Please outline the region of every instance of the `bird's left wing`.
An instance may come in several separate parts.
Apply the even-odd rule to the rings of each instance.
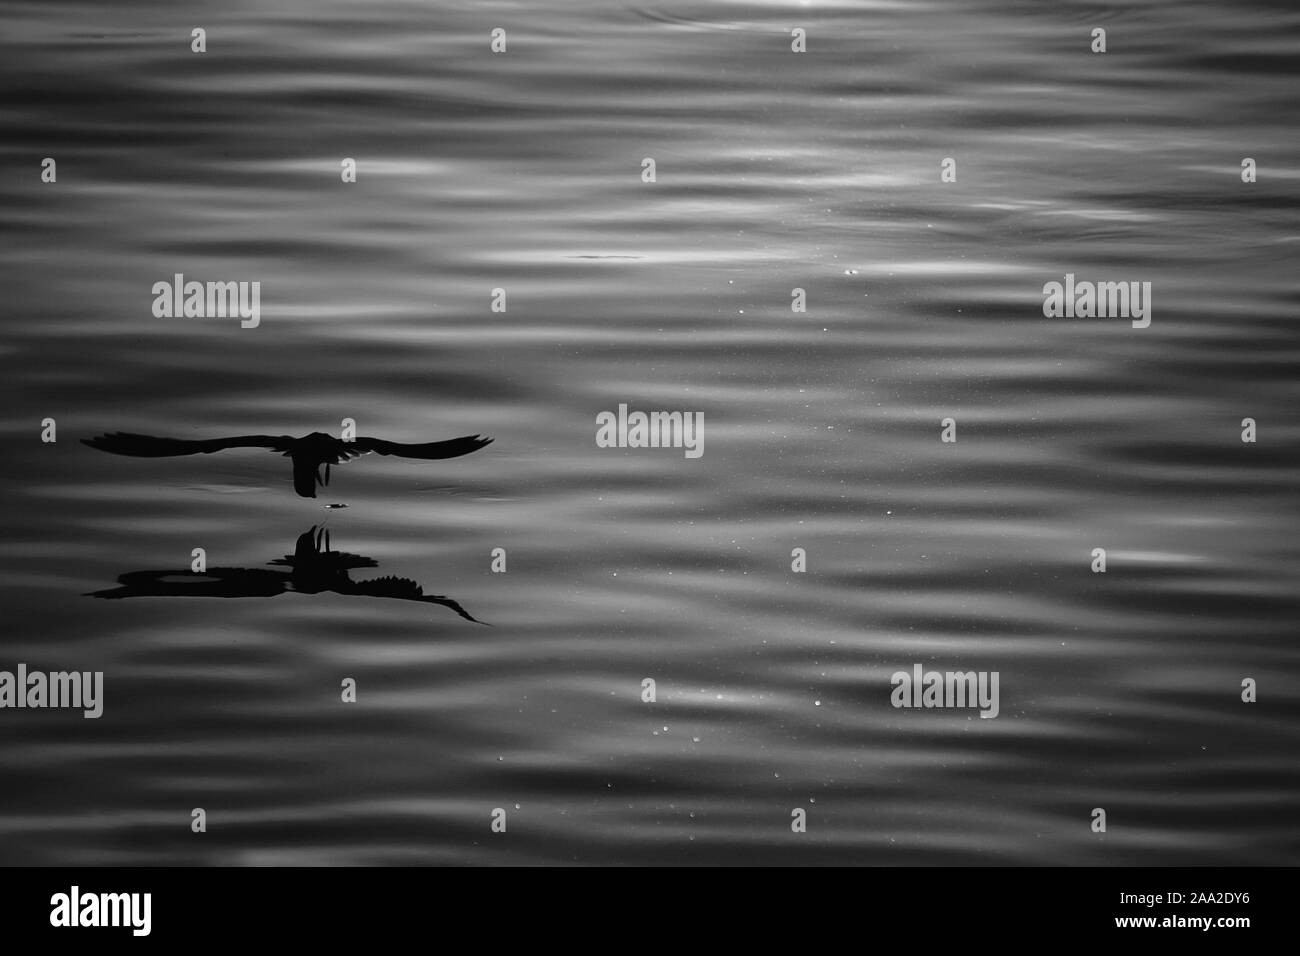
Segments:
[[[352,445],[357,451],[428,460],[454,458],[475,452],[494,440],[490,438],[474,435],[445,441],[416,444],[406,444],[359,436]]]
[[[455,600],[446,596],[424,594],[420,585],[410,579],[391,576],[357,582],[352,582],[346,593],[384,598],[407,600],[436,604],[450,609],[464,619],[477,624],[485,623],[476,619]]]

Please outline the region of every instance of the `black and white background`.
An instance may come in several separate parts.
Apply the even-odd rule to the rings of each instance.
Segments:
[[[8,2],[0,10],[0,253],[3,265],[0,667],[103,672],[104,712],[0,708],[0,864],[21,865],[681,864],[1288,865],[1297,862],[1299,509],[1297,9],[1292,3],[782,2]],[[460,603],[483,627],[442,606],[337,592],[94,598],[132,571],[191,571],[194,548],[215,568],[270,569],[311,529],[328,528],[333,549],[372,560],[353,580],[398,576]],[[408,443],[486,433],[494,444],[449,462],[366,457],[338,468],[317,500],[294,496],[287,463],[261,450],[146,460],[105,455],[78,440],[113,430],[183,438],[338,431],[350,417],[360,433]],[[1000,674],[1000,711],[892,708],[890,675],[914,667]],[[153,284],[187,279],[260,282],[261,323],[154,316]],[[598,448],[595,418],[617,407],[702,413],[705,450]],[[1078,280],[1151,282],[1151,322],[1044,316],[1044,283]]]

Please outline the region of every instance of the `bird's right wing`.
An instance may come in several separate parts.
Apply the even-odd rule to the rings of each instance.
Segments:
[[[88,446],[114,454],[137,457],[168,457],[211,453],[232,448],[249,447],[285,451],[293,440],[292,436],[249,435],[207,440],[186,440],[116,432],[81,441]]]

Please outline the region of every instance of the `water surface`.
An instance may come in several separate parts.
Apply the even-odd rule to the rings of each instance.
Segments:
[[[674,863],[1278,864],[1298,862],[1297,448],[1297,10],[1291,4],[958,2],[370,3],[101,3],[9,2],[0,14],[0,227],[4,267],[1,666],[105,671],[105,717],[11,709],[0,714],[0,862],[49,864]],[[353,579],[395,575],[459,602],[484,628],[444,607],[339,593],[91,599],[131,570],[186,570],[197,546],[220,568],[266,568],[324,522],[337,549],[374,560]],[[330,431],[351,416],[362,434],[413,442],[486,432],[494,445],[447,463],[368,457],[339,468],[321,499],[293,496],[288,461],[259,450],[153,461],[104,456],[76,439],[114,429],[187,438]],[[889,675],[912,666],[1001,672],[1001,715],[891,709]],[[1042,318],[1042,283],[1065,275],[1154,283],[1153,324]],[[151,284],[173,276],[262,282],[262,325],[153,318]],[[705,454],[596,448],[595,414],[619,405],[704,412]],[[790,53],[791,28],[807,29],[809,53]],[[1259,703],[1239,701],[1241,678],[1258,680]],[[1095,26],[1109,31],[1105,56],[1087,50]],[[508,53],[489,52],[491,28],[507,29]],[[44,156],[58,159],[58,183],[40,183]],[[958,182],[939,183],[942,158],[957,159]],[[1108,549],[1108,573],[1090,573],[1093,548]],[[189,832],[193,807],[208,811],[208,833]],[[942,418],[958,420],[958,442],[939,442]],[[808,833],[790,832],[791,809],[808,810]],[[43,418],[58,420],[58,443],[39,442]],[[340,182],[341,158],[357,159],[358,182]],[[1258,160],[1259,182],[1240,182],[1244,156]],[[207,29],[207,54],[189,51],[193,27]],[[493,288],[507,289],[508,312],[488,311]],[[1240,442],[1242,418],[1258,421],[1258,443]],[[1108,810],[1108,833],[1088,829],[1094,807]],[[496,807],[508,810],[507,834],[488,831]],[[807,549],[808,573],[790,572],[794,547]],[[492,548],[507,549],[507,573],[491,573]],[[794,287],[807,290],[808,313],[791,313]],[[345,677],[358,681],[357,703],[339,701]]]

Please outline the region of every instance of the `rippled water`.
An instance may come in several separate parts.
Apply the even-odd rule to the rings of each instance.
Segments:
[[[1300,858],[1296,480],[1300,470],[1295,53],[1300,13],[1292,4],[947,2],[383,3],[90,4],[40,0],[0,10],[0,210],[4,263],[3,668],[104,670],[106,714],[0,710],[0,860],[9,863],[1295,863]],[[374,559],[354,580],[396,575],[458,602],[486,628],[440,606],[337,593],[95,600],[132,570],[187,572],[196,546],[216,568],[268,568],[323,522],[335,549]],[[156,460],[108,457],[77,439],[113,429],[189,438],[337,430],[346,416],[365,434],[412,442],[483,432],[497,440],[481,453],[442,463],[368,457],[338,468],[322,499],[295,498],[287,461],[260,451]],[[912,666],[1001,672],[1001,715],[892,709],[889,677]],[[262,325],[153,318],[151,285],[174,275],[262,282]],[[596,448],[595,414],[619,405],[704,412],[706,454]],[[1043,318],[1041,287],[1065,275],[1154,283],[1153,322]],[[808,54],[790,53],[791,28],[808,30]],[[1108,30],[1108,53],[1088,52],[1094,26]],[[489,52],[491,28],[507,29],[508,53]],[[340,183],[341,158],[358,160],[358,183]],[[1242,678],[1258,680],[1259,703],[1240,702]],[[957,159],[958,182],[939,183],[942,158]],[[208,811],[208,833],[189,832],[193,807]],[[57,184],[39,181],[44,156],[57,158]],[[492,548],[508,550],[508,573],[490,572]],[[207,53],[189,52],[194,26],[208,30]],[[1258,420],[1259,442],[1241,443],[1242,418]],[[1089,571],[1094,547],[1108,549],[1107,574]],[[1258,160],[1259,182],[1240,182],[1244,156]],[[938,440],[943,417],[958,421],[956,444]],[[808,313],[791,313],[792,288],[807,289]],[[791,833],[791,809],[808,811],[808,833]],[[44,417],[57,419],[58,443],[39,441]],[[1094,807],[1108,810],[1108,833],[1090,832]],[[790,572],[794,547],[808,551],[808,573]],[[488,830],[496,807],[508,810],[507,834]],[[358,681],[357,703],[339,701],[344,677]],[[496,287],[508,290],[508,312],[488,311]],[[656,158],[657,183],[641,183],[642,158]]]

